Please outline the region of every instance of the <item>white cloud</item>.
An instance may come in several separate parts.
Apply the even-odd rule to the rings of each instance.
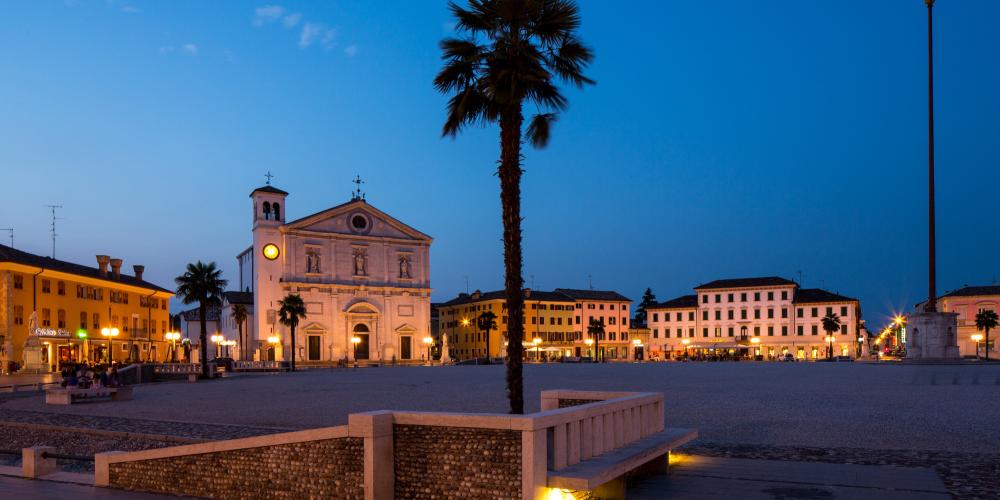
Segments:
[[[301,13],[292,13],[283,17],[282,22],[283,26],[287,28],[291,28],[297,25],[301,21],[302,17]]]
[[[141,13],[142,11],[138,8],[134,6],[125,4],[126,5],[122,5],[121,10],[122,12],[127,13],[133,14],[136,13]]]
[[[276,5],[267,5],[256,8],[253,23],[256,26],[262,26],[276,21],[284,15],[285,11],[284,7]]]
[[[353,44],[348,46],[344,49],[344,53],[349,57],[354,57],[359,51],[359,47],[355,44]]]
[[[187,43],[182,46],[182,49],[186,52],[190,54],[197,54],[198,52],[198,47],[196,44],[192,43]]]
[[[304,49],[318,42],[326,48],[332,48],[335,44],[336,31],[332,28],[328,28],[321,24],[317,23],[308,22],[303,25],[299,39],[299,47]]]
[[[171,53],[175,50],[173,46],[162,46],[158,49],[159,53],[164,54]]]

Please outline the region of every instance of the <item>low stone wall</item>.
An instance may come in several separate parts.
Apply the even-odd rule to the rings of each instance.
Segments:
[[[411,425],[393,425],[393,446],[395,478],[394,490],[396,498],[423,499],[448,498],[521,498],[521,433],[511,430]]]
[[[343,438],[278,445],[110,464],[109,469],[109,486],[125,489],[215,498],[304,498],[311,497],[340,498],[364,498],[364,443],[362,438]]]

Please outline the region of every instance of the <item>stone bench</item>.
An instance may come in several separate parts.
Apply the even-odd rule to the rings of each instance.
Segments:
[[[622,447],[566,467],[556,471],[549,471],[547,475],[547,487],[578,491],[593,491],[599,498],[624,498],[625,490],[625,476],[631,472],[654,473],[666,472],[670,451],[696,438],[698,434],[696,429],[674,428],[668,428],[638,440]]]
[[[45,400],[46,404],[70,405],[74,402],[86,399],[87,400],[109,398],[113,401],[118,401],[131,400],[133,393],[131,386],[115,387],[75,388],[71,387],[56,389],[51,389],[46,391]]]

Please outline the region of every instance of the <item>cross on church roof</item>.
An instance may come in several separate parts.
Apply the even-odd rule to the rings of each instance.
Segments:
[[[271,181],[271,180],[274,176],[269,172],[271,171],[267,171],[265,175],[266,181],[266,185],[270,185]]]
[[[356,178],[351,182],[356,185],[356,189],[352,192],[352,201],[360,201],[358,200],[365,201],[365,194],[361,190],[361,184],[365,183],[365,181],[361,180],[360,176],[356,174]]]

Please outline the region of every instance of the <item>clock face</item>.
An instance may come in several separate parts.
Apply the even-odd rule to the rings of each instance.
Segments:
[[[270,260],[274,260],[278,258],[280,254],[280,251],[276,244],[270,243],[263,246],[263,255],[266,259]]]

